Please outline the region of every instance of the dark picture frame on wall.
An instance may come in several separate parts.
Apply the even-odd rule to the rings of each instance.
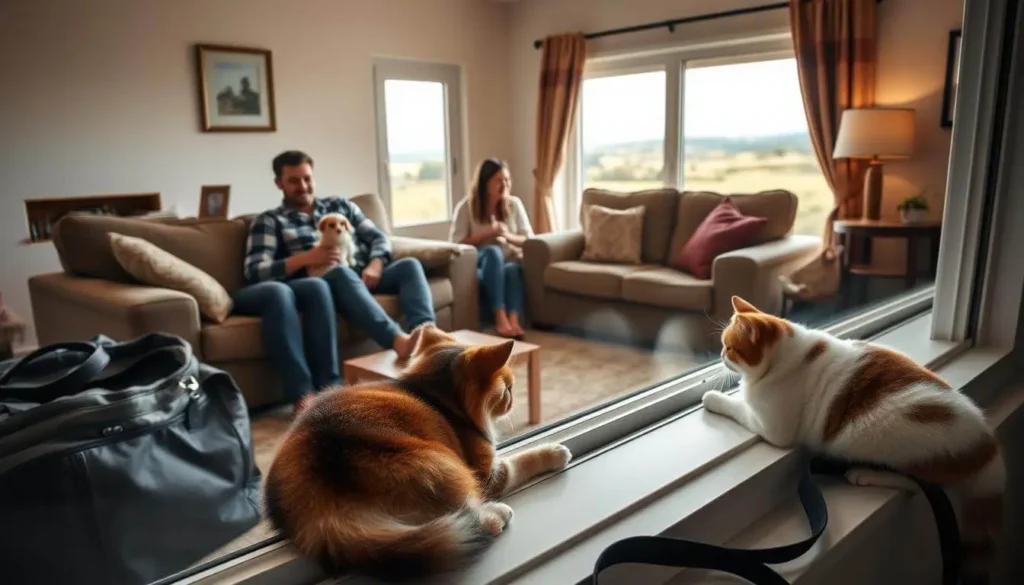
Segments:
[[[962,28],[949,31],[948,42],[946,69],[941,118],[941,126],[945,128],[951,128],[953,124],[953,115],[955,108],[957,94],[960,63],[960,53]]]
[[[209,44],[196,44],[195,49],[195,62],[199,94],[202,132],[276,132],[276,118],[272,58],[272,53],[267,49]]]

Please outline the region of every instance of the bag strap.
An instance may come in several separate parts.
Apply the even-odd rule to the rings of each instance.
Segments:
[[[811,475],[815,473],[843,475],[853,464],[822,458],[814,458],[802,472],[798,485],[798,495],[812,534],[807,538],[791,544],[763,549],[739,549],[662,536],[639,536],[622,539],[605,548],[597,559],[592,576],[592,584],[597,585],[600,572],[611,566],[624,563],[652,564],[661,566],[717,570],[741,577],[756,585],[790,585],[784,578],[766,565],[783,563],[796,559],[808,551],[820,537],[828,524],[828,513],[824,498]],[[943,563],[943,585],[957,585],[959,574],[959,531],[952,507],[944,492],[936,486],[916,480],[932,507],[938,530]]]
[[[19,360],[0,377],[0,396],[31,402],[48,402],[60,396],[75,392],[98,376],[109,363],[110,357],[102,346],[88,342],[75,341],[55,343],[39,348]],[[47,364],[45,371],[33,371],[33,367],[42,364],[45,359],[56,360],[51,364]],[[37,380],[18,383],[13,381],[20,376]],[[55,377],[50,376],[54,371],[67,368],[63,373]]]

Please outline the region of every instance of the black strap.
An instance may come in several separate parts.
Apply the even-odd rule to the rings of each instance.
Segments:
[[[670,567],[718,570],[741,577],[756,585],[790,585],[785,579],[766,565],[784,563],[795,559],[807,552],[820,537],[828,524],[828,511],[822,494],[811,474],[842,474],[854,464],[823,458],[814,458],[801,474],[798,486],[798,495],[809,524],[811,535],[806,539],[783,546],[760,549],[737,549],[663,536],[638,536],[619,540],[605,549],[597,559],[592,576],[592,584],[597,585],[600,572],[611,566],[624,563],[651,564]],[[949,501],[944,492],[938,487],[915,480],[921,488],[932,507],[938,530],[943,561],[943,585],[956,585],[959,574],[959,534],[956,519]],[[866,466],[883,470],[877,466]]]
[[[101,373],[110,361],[110,357],[100,344],[88,342],[76,341],[56,343],[41,347],[22,358],[0,376],[0,397],[40,403],[49,402],[61,396],[75,393]],[[18,382],[21,377],[24,381]]]

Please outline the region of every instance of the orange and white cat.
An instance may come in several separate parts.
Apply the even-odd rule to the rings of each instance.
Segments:
[[[702,397],[705,410],[729,417],[773,445],[783,448],[803,446],[814,452],[853,462],[879,464],[902,474],[949,488],[963,497],[960,515],[964,583],[986,583],[997,539],[1001,536],[1005,467],[999,443],[983,412],[964,394],[951,388],[945,381],[900,352],[869,342],[842,339],[760,311],[742,298],[732,296],[734,314],[722,334],[722,360],[725,367],[741,375],[740,389],[735,395],[711,390]],[[867,469],[851,469],[845,476],[853,484],[917,489],[913,482],[899,474]]]

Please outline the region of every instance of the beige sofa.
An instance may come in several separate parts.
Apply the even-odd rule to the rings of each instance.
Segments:
[[[717,351],[720,343],[714,332],[731,317],[731,295],[739,295],[765,310],[777,313],[781,308],[781,286],[777,276],[794,271],[820,251],[820,238],[789,234],[795,219],[798,202],[795,194],[782,190],[730,196],[743,214],[765,217],[768,221],[753,245],[717,256],[712,265],[712,278],[705,281],[666,265],[670,256],[684,244],[724,195],[666,189],[625,193],[588,188],[583,194],[580,211],[593,204],[622,210],[644,204],[642,264],[632,265],[581,261],[585,238],[582,230],[542,235],[525,242],[523,263],[527,290],[528,314],[533,327],[560,328],[597,337],[625,338],[635,343],[685,347],[699,351]]]
[[[283,401],[279,378],[271,368],[261,339],[260,318],[234,315],[218,325],[201,317],[195,298],[184,292],[139,284],[115,261],[105,235],[111,231],[146,239],[210,274],[230,292],[243,285],[242,267],[248,227],[253,215],[226,220],[147,220],[71,214],[57,222],[52,237],[64,271],[31,276],[28,282],[39,344],[85,339],[101,333],[121,341],[156,331],[178,335],[191,343],[202,360],[231,374],[242,390],[251,409]],[[426,269],[439,326],[447,330],[479,328],[478,291],[475,248],[436,241],[391,236],[394,257],[417,256]],[[340,359],[345,359],[381,349],[360,330],[350,328],[340,316],[338,322]],[[390,231],[380,200],[375,195],[360,195],[351,199],[386,232]],[[397,296],[375,295],[387,312],[400,319]]]

